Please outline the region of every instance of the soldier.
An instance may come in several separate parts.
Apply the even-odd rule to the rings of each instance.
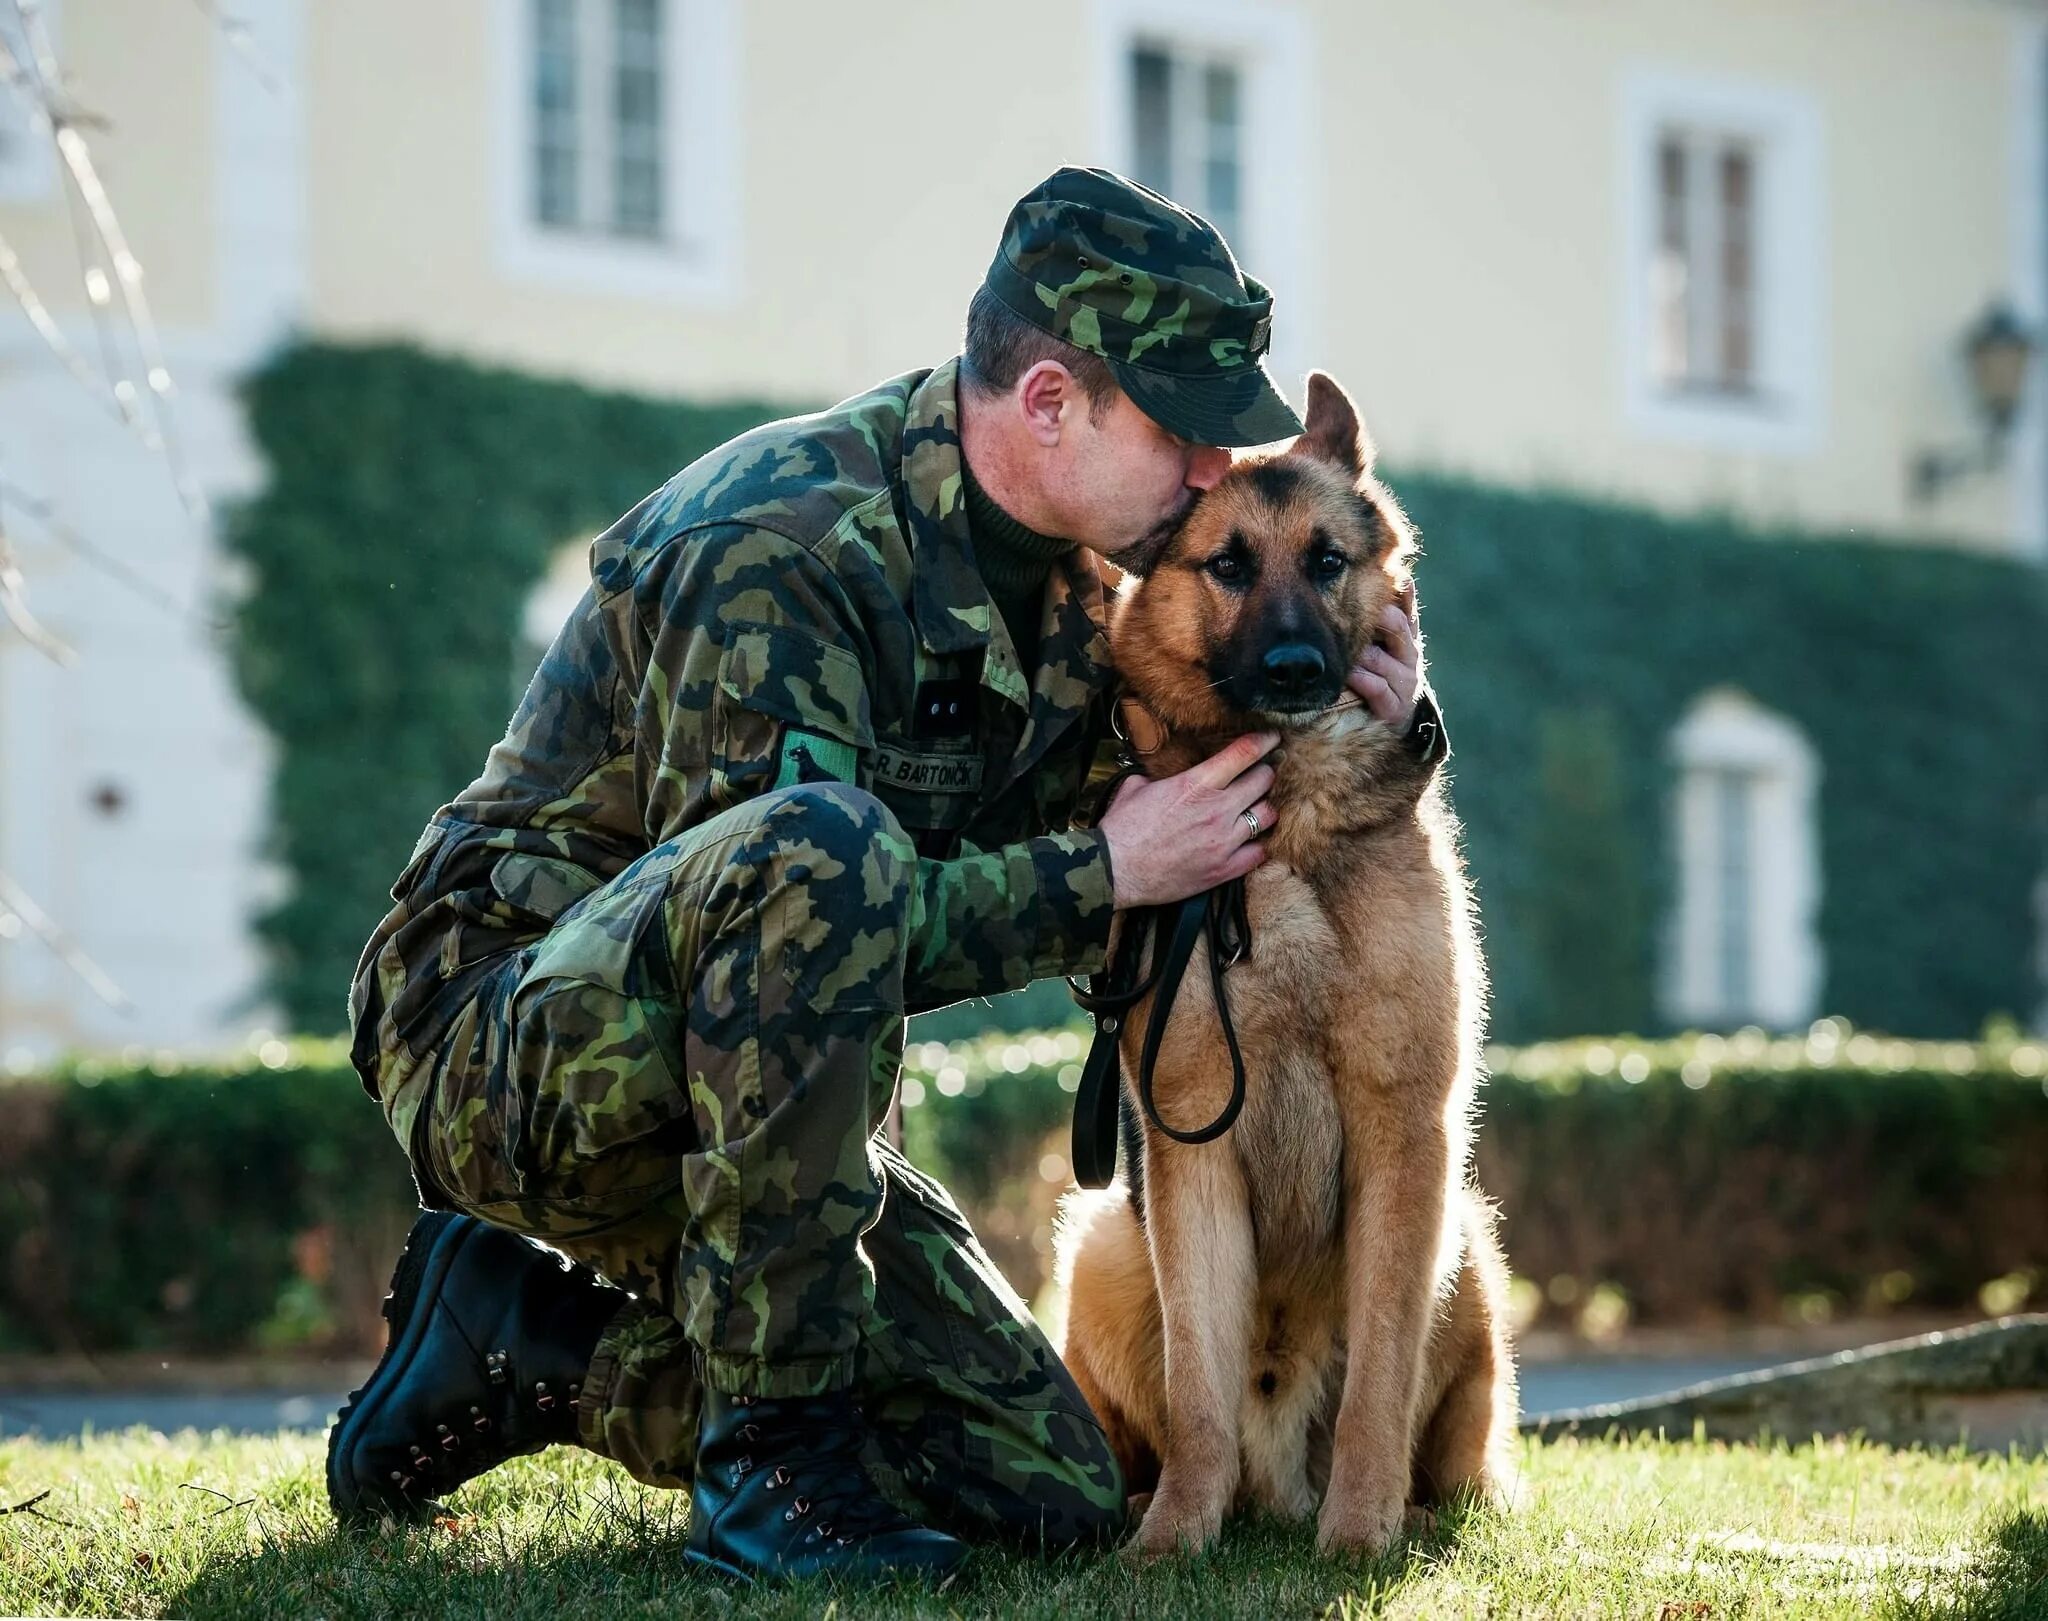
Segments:
[[[1062,1547],[1112,1537],[1124,1523],[1124,1485],[1101,1430],[1059,1360],[945,1193],[877,1136],[897,1080],[905,1014],[1101,966],[1114,909],[1184,899],[1259,864],[1272,735],[1244,737],[1180,777],[1128,785],[1092,829],[1071,824],[1107,729],[1109,666],[1097,555],[1143,559],[1240,446],[1290,436],[1300,425],[1263,370],[1272,301],[1206,222],[1120,176],[1069,167],[1020,200],[969,312],[964,354],[815,415],[760,427],[687,467],[592,543],[591,580],[478,778],[428,825],[363,956],[352,990],[353,1060],[409,1155],[424,1207],[392,1281],[388,1351],[329,1438],[329,1497],[343,1522],[406,1516],[508,1456],[562,1443],[599,1451],[645,1482],[693,1490],[688,1557],[740,1576],[950,1568],[972,1537]],[[1415,734],[1419,652],[1407,622],[1351,681],[1383,719]]]

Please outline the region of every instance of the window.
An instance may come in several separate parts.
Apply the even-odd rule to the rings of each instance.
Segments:
[[[1627,248],[1624,344],[1629,416],[1636,427],[1655,434],[1736,448],[1804,453],[1818,440],[1823,344],[1822,256],[1825,220],[1818,111],[1802,94],[1644,71],[1626,81],[1622,135],[1629,179],[1623,193]]]
[[[56,165],[48,133],[31,110],[31,85],[36,82],[35,57],[19,9],[0,0],[0,40],[22,81],[12,83],[4,68],[0,68],[0,202],[34,202],[55,194]],[[54,0],[44,0],[40,11],[45,39],[54,50],[56,11]]]
[[[532,166],[535,218],[544,227],[659,240],[663,234],[663,33],[665,0],[532,0]]]
[[[1741,393],[1754,389],[1754,252],[1755,154],[1749,140],[1670,128],[1658,143],[1658,246],[1651,268],[1655,343],[1651,362],[1658,381],[1667,389],[1702,388]]]
[[[1093,0],[1098,136],[1096,161],[1139,180],[1201,214],[1220,230],[1247,271],[1274,290],[1275,316],[1268,368],[1277,380],[1299,379],[1317,350],[1313,325],[1318,305],[1311,196],[1319,166],[1310,161],[1315,114],[1310,27],[1298,8],[1278,8],[1253,0]]]
[[[1244,143],[1242,71],[1231,57],[1175,48],[1159,41],[1135,44],[1129,56],[1134,178],[1209,219],[1241,258],[1248,252],[1241,203]]]
[[[1672,754],[1677,773],[1673,821],[1677,859],[1677,911],[1669,930],[1664,994],[1668,1013],[1679,1022],[1726,1028],[1753,1022],[1774,1028],[1795,1028],[1815,1015],[1822,966],[1815,927],[1819,891],[1816,758],[1795,727],[1731,690],[1700,699],[1674,734]]]
[[[731,291],[737,202],[733,85],[738,73],[733,0],[499,0],[501,31],[500,258],[514,276],[659,297],[679,293],[724,294]]]

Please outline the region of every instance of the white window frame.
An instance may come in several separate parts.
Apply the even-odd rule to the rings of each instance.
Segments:
[[[1310,189],[1321,169],[1311,161],[1314,108],[1310,26],[1299,11],[1246,0],[1094,0],[1098,148],[1103,165],[1126,175],[1135,171],[1136,135],[1130,84],[1132,52],[1141,45],[1155,45],[1197,57],[1228,58],[1240,68],[1240,206],[1246,270],[1272,289],[1276,300],[1268,367],[1283,390],[1298,401],[1302,379],[1316,350],[1315,331],[1320,313]]]
[[[25,92],[0,78],[0,204],[38,203],[52,199],[57,193],[57,162],[52,142],[31,110]],[[41,16],[53,50],[59,49],[59,0],[41,0]],[[15,15],[11,6],[0,6],[0,13],[10,25]],[[20,45],[9,28],[9,45]]]
[[[1647,437],[1732,449],[1795,455],[1812,454],[1822,437],[1825,406],[1825,266],[1827,203],[1821,114],[1812,95],[1785,88],[1637,66],[1623,76],[1619,135],[1623,328],[1620,336],[1625,416],[1632,429]],[[1656,375],[1657,313],[1651,287],[1659,249],[1659,149],[1665,133],[1674,130],[1739,141],[1752,152],[1753,389],[1737,393],[1668,386]]]
[[[1134,41],[1133,52],[1146,48],[1163,57],[1168,67],[1168,165],[1175,173],[1174,183],[1159,189],[1206,217],[1224,233],[1236,253],[1256,259],[1257,246],[1243,217],[1243,203],[1246,193],[1245,146],[1246,65],[1236,52],[1192,47],[1183,39],[1156,37]],[[1217,216],[1203,176],[1202,190],[1193,190],[1180,182],[1183,164],[1200,171],[1207,167],[1206,74],[1218,68],[1227,69],[1235,80],[1238,99],[1236,160],[1239,172],[1237,219],[1234,226]],[[1133,176],[1150,185],[1153,180],[1136,169],[1137,132],[1135,96],[1131,98]],[[1136,58],[1127,57],[1127,81]]]
[[[1819,761],[1796,726],[1731,688],[1704,694],[1672,734],[1670,758],[1676,774],[1671,816],[1676,875],[1675,909],[1667,927],[1663,990],[1666,1014],[1681,1023],[1720,1026],[1755,1023],[1776,1029],[1798,1029],[1817,1015],[1824,960],[1817,928],[1821,888],[1818,821]],[[1745,941],[1750,982],[1747,1005],[1730,1006],[1720,980],[1721,884],[1718,795],[1728,773],[1748,778],[1750,877]]]
[[[663,239],[649,239],[545,226],[536,216],[532,170],[534,45],[529,0],[494,0],[494,214],[498,265],[511,280],[627,296],[724,303],[735,297],[738,278],[739,193],[736,88],[741,67],[735,0],[667,0],[663,34]]]

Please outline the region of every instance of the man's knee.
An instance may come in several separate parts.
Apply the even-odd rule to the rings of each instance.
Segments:
[[[840,868],[863,875],[869,888],[886,890],[900,899],[907,895],[916,860],[913,842],[893,813],[876,795],[853,785],[827,780],[776,789],[750,803],[759,821],[778,847],[791,851],[789,860],[812,867],[811,880],[820,879],[819,863],[831,869],[821,876],[829,880]]]
[[[749,845],[764,887],[761,899],[762,971],[781,974],[803,1002],[819,1010],[901,1012],[904,1005],[903,975],[916,864],[915,847],[894,815],[874,795],[848,784],[821,782],[796,785],[764,796],[758,801],[759,833]]]

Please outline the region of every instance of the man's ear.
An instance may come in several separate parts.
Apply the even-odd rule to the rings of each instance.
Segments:
[[[1371,471],[1377,452],[1349,396],[1333,378],[1322,371],[1312,371],[1307,378],[1307,407],[1304,430],[1292,449],[1297,453],[1313,456],[1335,467],[1356,481]]]
[[[1079,393],[1070,371],[1056,361],[1042,360],[1030,367],[1016,385],[1016,396],[1028,433],[1042,448],[1051,448],[1059,443],[1062,411]]]

